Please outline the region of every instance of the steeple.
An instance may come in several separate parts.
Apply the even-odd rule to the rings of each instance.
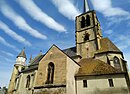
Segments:
[[[34,59],[32,59],[32,55],[31,53],[29,63],[32,63],[30,62]]]
[[[84,0],[84,10],[83,11],[84,13],[90,10],[89,3],[88,5],[88,0]]]
[[[22,51],[21,51],[17,57],[22,57],[26,58],[25,50],[25,46]]]
[[[25,48],[23,48],[23,49],[19,54],[16,59],[16,63],[15,63],[14,67],[11,78],[8,91],[9,93],[7,94],[13,94],[12,91],[13,93],[16,88],[15,83],[16,85],[17,79],[17,78],[20,72],[25,68],[26,60],[27,59],[26,56],[25,52]]]
[[[76,44],[77,54],[81,56],[83,58],[90,58],[94,57],[94,53],[98,50],[100,49],[100,39],[102,38],[101,27],[100,29],[100,24],[96,15],[96,12],[94,10],[90,10],[88,3],[88,0],[84,0],[84,13],[83,13],[76,17]]]
[[[39,55],[42,55],[42,51],[41,49]]]

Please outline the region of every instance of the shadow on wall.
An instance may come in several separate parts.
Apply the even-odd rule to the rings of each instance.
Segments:
[[[96,91],[90,94],[129,94],[128,91],[128,89],[126,88],[116,88],[112,87],[111,89],[107,89],[101,90],[97,88],[98,89],[94,90]]]

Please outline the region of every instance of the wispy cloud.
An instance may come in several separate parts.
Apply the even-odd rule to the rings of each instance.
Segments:
[[[129,34],[127,35],[125,35],[121,34],[123,35],[119,34],[113,34],[113,36],[112,36],[114,41],[121,50],[128,49],[126,48],[130,47],[130,38]]]
[[[103,13],[104,16],[106,17],[119,16],[129,16],[130,14],[129,12],[122,9],[118,7],[113,7],[112,4],[112,0],[93,0],[91,1],[94,7],[94,9],[95,9],[100,12]]]
[[[66,31],[65,27],[58,23],[52,18],[45,13],[31,0],[16,0],[23,8],[23,10],[24,8],[26,12],[34,19],[40,22],[50,28],[59,32],[65,32]]]
[[[103,33],[110,35],[111,33],[112,35],[113,30],[108,30]]]
[[[79,10],[77,9],[71,1],[72,0],[52,0],[52,3],[57,7],[59,12],[66,17],[72,20],[74,20],[76,16],[80,14]]]
[[[1,13],[2,11],[3,15],[10,19],[13,23],[14,22],[15,25],[19,27],[18,28],[28,33],[32,36],[36,38],[44,39],[48,38],[47,37],[36,30],[34,29],[28,24],[27,23],[23,17],[18,14],[9,6],[5,3],[1,3],[3,4],[0,4],[1,8]]]
[[[7,34],[15,40],[26,45],[31,46],[31,43],[21,36],[16,33],[12,30],[4,23],[1,21],[0,22],[0,29],[1,29]]]
[[[10,63],[14,63],[16,61],[5,57],[3,57],[6,61]]]
[[[6,46],[12,48],[18,52],[20,51],[13,45],[7,42],[4,38],[0,36],[0,43],[1,43]]]
[[[15,56],[11,53],[4,51],[1,50],[1,52],[7,56],[12,57],[13,57]]]

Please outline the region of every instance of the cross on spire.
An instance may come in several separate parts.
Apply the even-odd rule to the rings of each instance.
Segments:
[[[84,0],[84,13],[90,10],[89,3],[88,5],[88,0]]]

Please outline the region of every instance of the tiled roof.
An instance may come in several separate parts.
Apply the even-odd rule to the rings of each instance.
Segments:
[[[90,58],[86,59],[88,58],[84,59],[82,59],[79,63],[80,67],[81,66],[78,73],[75,75],[78,76],[91,75],[95,75],[108,74],[118,73],[122,72],[115,69],[115,68],[108,64],[102,61],[97,59]]]
[[[32,70],[37,70],[38,69],[38,65],[33,66],[29,67],[28,67],[21,71],[21,73],[28,72],[30,72]]]
[[[29,62],[31,64],[29,66],[37,65],[39,62],[44,56],[45,55],[39,54],[34,58],[34,59]]]
[[[62,51],[67,54],[67,55],[71,57],[76,56],[76,47],[73,47],[65,49]]]
[[[45,55],[39,54],[34,58],[34,59],[30,61],[30,65],[26,66],[28,67],[23,70],[22,71],[22,72],[26,72],[31,70],[35,70],[38,69],[38,65],[40,61],[44,56]]]
[[[95,53],[109,52],[107,51],[118,52],[122,52],[113,44],[115,43],[113,43],[107,38],[102,38],[100,42],[101,42],[101,48]]]

